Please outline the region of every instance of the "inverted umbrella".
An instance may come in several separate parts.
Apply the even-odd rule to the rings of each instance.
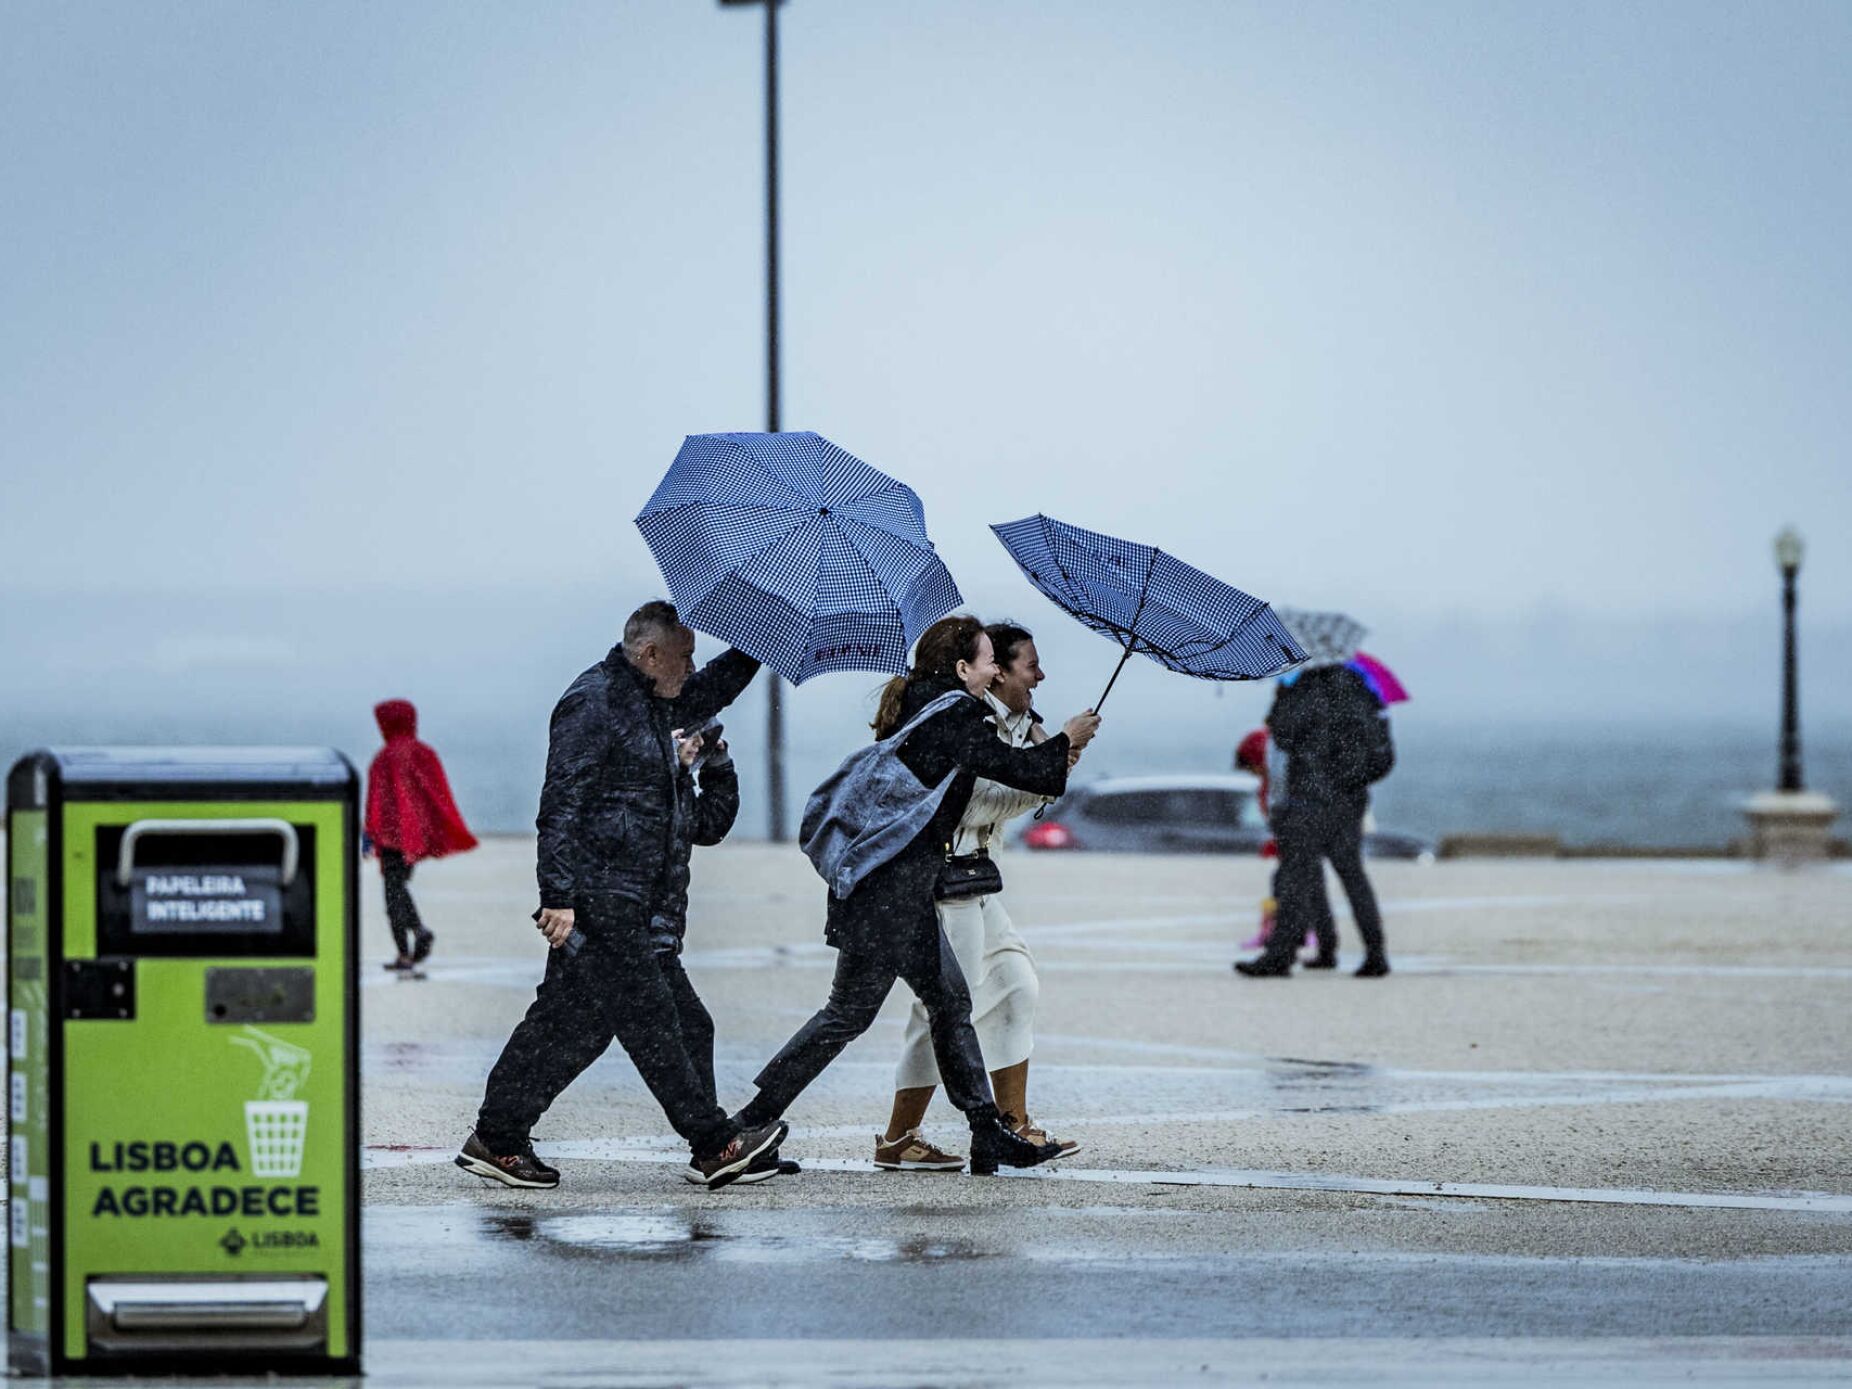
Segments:
[[[910,488],[812,432],[689,435],[636,522],[651,549],[684,621],[751,654],[795,685],[826,671],[905,672],[909,647],[928,625],[961,603],[958,589],[927,536],[921,503]]]
[[[1393,671],[1378,659],[1359,649],[1347,664],[1365,679],[1382,704],[1388,705],[1407,701],[1410,697],[1405,687]]]
[[[1282,606],[1275,609],[1280,620],[1313,664],[1341,664],[1351,660],[1370,629],[1343,612],[1308,610]]]
[[[1249,680],[1273,675],[1305,660],[1305,654],[1265,602],[1237,589],[1156,548],[1097,533],[1040,514],[991,528],[1030,580],[1045,596],[1089,627],[1117,642],[1124,652],[1094,710],[1102,704],[1130,655],[1137,651],[1173,671],[1209,680]]]

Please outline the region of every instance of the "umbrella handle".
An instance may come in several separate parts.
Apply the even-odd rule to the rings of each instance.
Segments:
[[[1117,679],[1133,650],[1133,643],[1128,643],[1125,648],[1120,661],[1114,670],[1103,693],[1092,709],[1092,713],[1098,714]]]

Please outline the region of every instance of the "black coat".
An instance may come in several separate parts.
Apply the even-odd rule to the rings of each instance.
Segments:
[[[682,767],[678,777],[678,806],[670,852],[653,906],[650,928],[651,945],[655,951],[680,954],[685,933],[692,847],[717,845],[733,827],[739,808],[739,784],[737,770],[730,758],[722,762],[704,761],[697,772]]]
[[[926,785],[935,786],[949,774],[957,773],[934,819],[895,858],[868,873],[846,899],[829,898],[826,940],[839,948],[870,954],[899,966],[937,961],[938,924],[932,891],[978,776],[1036,794],[1058,796],[1066,789],[1069,740],[1062,732],[1030,748],[1016,749],[1002,742],[985,703],[970,697],[935,715],[909,736],[897,756]],[[905,723],[940,694],[959,687],[949,681],[914,680],[906,686],[900,719]]]
[[[1362,676],[1342,664],[1312,667],[1278,691],[1266,721],[1270,734],[1287,759],[1286,785],[1280,807],[1360,809],[1368,800],[1368,782],[1357,783],[1345,773],[1358,760],[1356,742],[1373,739],[1379,731],[1374,727],[1384,717],[1381,704]]]
[[[758,661],[736,650],[722,654],[690,677],[675,700],[661,700],[616,646],[603,661],[582,673],[563,695],[552,713],[546,775],[537,819],[538,841],[537,876],[542,907],[571,908],[581,892],[616,893],[647,908],[655,903],[664,870],[673,854],[678,765],[670,729],[698,727],[738,697],[758,670]]]

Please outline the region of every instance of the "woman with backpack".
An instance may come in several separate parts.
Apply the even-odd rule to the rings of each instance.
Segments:
[[[956,831],[947,875],[938,886],[938,916],[972,993],[972,1017],[1003,1122],[1021,1136],[1039,1144],[1052,1140],[1029,1116],[1026,1093],[1039,981],[1034,959],[1003,905],[1003,878],[988,854],[1010,820],[1048,805],[1052,799],[979,778]],[[929,1019],[923,1005],[916,1000],[907,1019],[888,1128],[875,1142],[875,1165],[885,1170],[930,1172],[960,1170],[965,1160],[928,1142],[919,1130],[941,1078],[932,1048]],[[1033,634],[1012,622],[987,625],[1000,675],[984,694],[999,738],[1015,748],[1030,747],[1049,737],[1033,704],[1033,693],[1044,678]],[[1055,1139],[1061,1157],[1078,1152],[1077,1141]]]
[[[971,992],[937,916],[936,897],[960,822],[979,776],[1020,791],[1056,797],[1065,789],[1070,756],[1091,741],[1100,719],[1090,711],[1072,717],[1060,732],[1033,746],[1017,748],[1000,739],[984,696],[999,673],[991,638],[976,617],[952,615],[930,626],[915,647],[912,669],[884,687],[873,727],[880,740],[905,732],[896,757],[922,788],[946,787],[928,821],[899,850],[859,875],[844,895],[829,895],[825,936],[840,954],[828,1001],[757,1075],[758,1095],[741,1110],[738,1121],[751,1127],[775,1121],[849,1043],[869,1028],[897,978],[905,981],[926,1008],[933,1049],[948,1097],[965,1115],[972,1131],[970,1167],[974,1174],[993,1174],[999,1165],[1027,1167],[1059,1155],[1059,1145],[1027,1141],[1002,1123],[971,1017]]]

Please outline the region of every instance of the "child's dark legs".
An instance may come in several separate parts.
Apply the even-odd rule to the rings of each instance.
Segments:
[[[429,954],[433,936],[423,925],[408,886],[414,868],[398,850],[381,848],[379,857],[385,888],[385,902],[391,932],[400,957],[421,960]]]

